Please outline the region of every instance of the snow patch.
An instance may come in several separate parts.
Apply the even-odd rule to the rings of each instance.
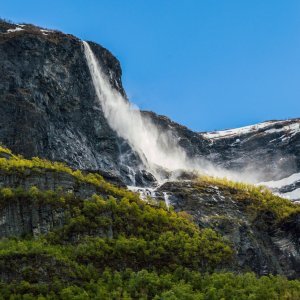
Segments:
[[[300,173],[295,173],[290,176],[277,181],[262,182],[258,184],[263,185],[264,185],[270,188],[276,188],[278,189],[284,186],[286,186],[294,183],[295,182],[300,180]]]
[[[292,200],[299,200],[300,198],[300,188],[298,188],[290,192],[278,194],[280,196],[284,198],[286,198]]]
[[[300,123],[294,123],[289,125],[288,125],[281,127],[283,128],[274,129],[270,129],[265,131],[265,133],[269,133],[270,134],[274,133],[285,132],[289,134],[291,136],[293,136],[300,132]],[[287,139],[283,135],[282,140]]]
[[[41,29],[39,30],[41,31],[43,35],[48,35],[48,33],[52,33],[54,31],[49,30]]]
[[[8,29],[7,32],[8,33],[16,32],[24,30],[24,29],[20,27],[17,27],[13,29]]]
[[[267,121],[269,122],[258,123],[260,124],[251,125],[234,129],[225,130],[212,132],[202,133],[202,136],[208,139],[216,139],[224,137],[229,137],[238,136],[246,134],[260,130],[270,126],[270,125],[279,124],[280,124],[286,121]]]

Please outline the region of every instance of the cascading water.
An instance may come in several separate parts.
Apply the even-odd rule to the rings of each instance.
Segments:
[[[162,132],[147,118],[144,117],[139,110],[133,107],[117,90],[113,89],[105,75],[102,71],[96,57],[87,42],[83,42],[85,55],[97,96],[105,116],[111,128],[115,130],[119,136],[125,139],[129,144],[133,150],[137,152],[147,170],[156,177],[159,182],[166,180],[161,169],[171,172],[176,175],[177,170],[197,171],[211,176],[224,177],[239,181],[255,182],[255,174],[252,179],[249,173],[242,174],[239,172],[233,172],[219,168],[202,159],[194,158],[188,158],[185,151],[177,144],[177,138],[173,136],[171,132],[166,131]],[[135,174],[128,174],[133,178]],[[134,180],[131,181],[134,185]]]
[[[181,169],[187,169],[188,161],[185,151],[178,145],[172,135],[165,132],[160,132],[156,126],[149,120],[143,117],[140,111],[136,109],[117,91],[112,88],[108,80],[102,70],[95,56],[87,42],[83,42],[85,54],[88,65],[96,92],[99,101],[100,101],[104,114],[107,119],[110,126],[123,138],[128,141],[130,145],[139,155],[147,169],[159,179],[160,175],[157,168],[163,168],[171,171]]]
[[[164,200],[167,208],[169,211],[170,203],[169,196],[167,192],[163,192]]]

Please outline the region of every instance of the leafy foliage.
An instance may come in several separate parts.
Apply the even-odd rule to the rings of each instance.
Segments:
[[[171,270],[179,266],[184,266],[193,269],[203,269],[208,270],[222,264],[230,259],[232,251],[219,235],[209,228],[201,230],[190,221],[174,212],[170,212],[162,207],[153,207],[142,201],[124,198],[117,200],[112,197],[105,201],[100,195],[95,195],[89,199],[82,200],[71,193],[57,193],[50,191],[43,192],[34,187],[29,190],[0,188],[0,204],[15,201],[24,201],[32,205],[51,204],[56,208],[63,208],[65,212],[65,225],[50,232],[42,238],[34,240],[24,240],[22,245],[21,250],[26,246],[27,252],[32,249],[49,249],[51,255],[62,246],[65,252],[58,251],[60,258],[64,257],[63,253],[67,253],[65,261],[70,260],[82,264],[92,264],[97,268],[101,270],[108,266],[118,270],[129,267],[137,270],[141,268],[158,269],[164,268]],[[19,242],[15,245],[5,246],[6,241],[1,241],[0,249],[17,249]],[[35,243],[32,248],[31,243]],[[5,253],[6,258],[9,253]]]
[[[46,285],[42,283],[34,284],[24,281],[19,284],[0,285],[1,294],[4,299],[101,299],[142,299],[197,300],[201,299],[206,300],[214,300],[222,299],[227,300],[236,299],[243,300],[250,299],[257,300],[266,299],[270,300],[274,299],[299,299],[300,293],[300,281],[289,281],[279,276],[274,276],[257,278],[254,274],[250,273],[239,275],[228,273],[201,274],[197,272],[179,268],[173,273],[164,273],[160,274],[156,272],[144,270],[134,272],[128,269],[122,272],[117,272],[107,269],[101,274],[97,280],[93,280],[81,286],[77,285],[66,285],[57,279],[50,285]]]

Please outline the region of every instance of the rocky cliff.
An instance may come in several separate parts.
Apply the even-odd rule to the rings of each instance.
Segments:
[[[251,173],[254,172],[258,175],[257,179],[261,181],[274,180],[286,177],[294,173],[300,172],[300,119],[296,119],[277,121],[269,121],[257,124],[239,128],[212,132],[194,132],[183,126],[172,121],[167,117],[157,115],[151,112],[143,112],[150,118],[161,128],[174,131],[179,138],[179,144],[187,151],[188,155],[203,158],[217,165],[230,170],[246,170]]]
[[[233,268],[240,271],[248,268],[260,275],[271,274],[284,274],[290,277],[298,278],[300,274],[300,213],[300,206],[297,213],[285,215],[285,212],[277,210],[275,205],[283,207],[286,203],[289,207],[289,200],[285,200],[272,196],[264,195],[264,199],[259,197],[259,191],[254,188],[230,183],[225,180],[209,179],[204,178],[196,181],[187,181],[167,182],[156,190],[157,195],[167,195],[169,204],[173,206],[176,211],[185,211],[192,215],[194,221],[202,228],[212,228],[228,239],[232,244],[235,251],[235,264]]]
[[[103,114],[101,106],[98,102],[84,55],[82,42],[74,36],[55,31],[47,30],[30,25],[16,25],[0,22],[0,129],[0,141],[17,153],[23,154],[27,157],[37,156],[59,161],[63,161],[76,168],[107,172],[112,176],[121,177],[123,181],[129,182],[130,169],[135,168],[137,175],[137,182],[143,185],[143,177],[144,171],[139,172],[140,160],[130,148],[109,126]],[[121,81],[121,69],[118,60],[106,49],[94,43],[90,44],[110,82],[113,87],[125,96]]]

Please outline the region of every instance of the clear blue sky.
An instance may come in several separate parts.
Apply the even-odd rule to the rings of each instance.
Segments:
[[[300,0],[186,0],[150,0],[105,1],[79,0],[45,0],[39,1],[25,0],[2,0],[0,16],[16,22],[27,22],[73,34],[83,39],[98,42],[114,53],[121,62],[123,70],[123,81],[130,99],[141,108],[163,114],[195,130],[201,131],[236,127],[271,119],[281,119],[300,116]]]

